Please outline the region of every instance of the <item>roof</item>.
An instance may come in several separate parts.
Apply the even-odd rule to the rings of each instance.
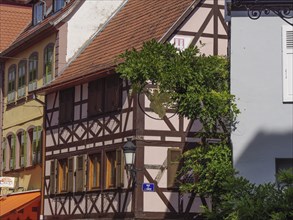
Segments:
[[[38,35],[43,33],[51,28],[57,27],[60,24],[69,16],[75,11],[75,9],[79,7],[85,0],[71,0],[68,4],[59,11],[53,14],[51,14],[38,24],[34,26],[32,24],[21,33],[19,35],[7,50],[3,51],[5,55],[9,54],[19,47],[24,44],[29,46],[29,41],[31,41],[35,40]]]
[[[17,37],[30,23],[32,18],[32,11],[31,7],[15,5],[11,4],[1,4],[0,2],[0,52],[6,49]]]
[[[28,205],[37,200],[40,200],[40,192],[38,191],[34,191],[32,192],[27,192],[16,194],[4,196],[0,197],[0,217],[1,217],[15,210],[18,210],[23,208]]]
[[[93,40],[70,65],[66,68],[64,72],[47,86],[39,89],[37,92],[47,93],[55,90],[61,88],[72,82],[80,83],[82,79],[95,75],[105,73],[106,70],[115,66],[115,61],[118,55],[131,48],[141,48],[144,42],[153,39],[160,40],[176,22],[186,12],[195,1],[193,0],[174,0],[162,1],[128,0],[122,9],[110,20],[105,28],[100,32],[96,36]]]

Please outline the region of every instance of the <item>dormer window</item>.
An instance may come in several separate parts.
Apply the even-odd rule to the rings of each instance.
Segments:
[[[56,12],[62,9],[65,3],[65,0],[54,0],[54,12]]]
[[[35,4],[33,10],[33,24],[36,25],[43,20],[44,14],[44,4],[41,2],[39,2]]]

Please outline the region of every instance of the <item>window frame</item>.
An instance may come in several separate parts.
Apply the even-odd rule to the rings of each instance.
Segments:
[[[42,156],[41,152],[42,146],[42,138],[43,132],[42,134],[42,129],[40,126],[36,126],[38,127],[31,128],[28,132],[30,140],[30,153],[31,165],[34,165],[41,164],[42,160]]]
[[[58,189],[58,193],[67,193],[68,191],[68,160],[66,159],[62,159],[58,160]]]
[[[7,80],[8,78],[7,84],[8,82],[7,87],[7,95],[8,103],[10,103],[14,101],[15,100],[16,84],[16,65],[14,64],[12,65],[8,68],[8,75]],[[12,98],[9,98],[10,96],[11,95]],[[15,95],[12,95],[13,94]]]
[[[65,5],[66,1],[64,0],[53,0],[54,13],[55,12],[57,12],[61,10]],[[60,3],[61,1],[61,4],[56,4],[59,3]]]
[[[34,26],[40,23],[44,18],[44,3],[42,2],[36,2],[38,3],[34,4],[33,9],[33,24]]]
[[[107,189],[116,188],[116,183],[117,175],[116,177],[117,161],[116,150],[110,150],[105,152],[105,188]]]
[[[27,68],[27,64],[26,60],[21,60],[18,65],[18,89],[17,98],[21,98],[25,96],[26,94],[26,82]]]
[[[43,85],[45,85],[52,81],[53,80],[54,58],[54,45],[53,43],[49,43],[44,49],[44,65],[43,63],[44,68],[43,75]],[[48,54],[51,49],[53,51],[51,51],[52,53],[50,57],[49,54]],[[50,67],[51,69],[48,68]],[[50,63],[51,61],[51,65]],[[49,72],[51,73],[48,73]]]
[[[22,131],[17,134],[18,143],[19,155],[18,154],[19,158],[19,167],[25,167],[26,165],[26,135],[25,131]]]
[[[37,85],[38,71],[38,54],[39,53],[35,52],[31,54],[28,61],[28,91],[33,91],[31,90],[37,89]]]
[[[90,190],[101,189],[102,183],[102,175],[101,177],[102,171],[102,153],[100,152],[97,153],[89,155],[89,165],[88,185],[88,189]],[[95,171],[95,166],[96,168],[96,172]],[[96,174],[95,176],[95,172]],[[94,177],[96,176],[96,178]],[[95,181],[95,185],[94,183]]]

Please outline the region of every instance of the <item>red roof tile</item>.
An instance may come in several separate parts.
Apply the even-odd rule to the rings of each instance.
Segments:
[[[140,48],[144,42],[153,39],[159,40],[172,26],[189,7],[195,1],[191,0],[129,0],[119,12],[115,15],[102,32],[98,34],[85,50],[77,57],[61,75],[45,88],[39,90],[44,91],[51,91],[60,87],[64,86],[65,83],[69,83],[73,81],[79,80],[90,75],[102,73],[101,70],[106,69],[115,65],[115,60],[119,54],[123,53],[125,50],[133,48]]]
[[[23,44],[27,43],[28,40],[34,36],[49,28],[57,25],[73,12],[75,8],[76,7],[84,2],[84,0],[71,0],[63,9],[59,11],[54,14],[51,14],[41,22],[35,26],[31,25],[20,34],[6,51],[2,52],[5,54],[9,52]]]
[[[6,49],[16,38],[29,24],[31,21],[32,14],[32,10],[31,7],[14,5],[6,4],[0,4],[0,52]]]

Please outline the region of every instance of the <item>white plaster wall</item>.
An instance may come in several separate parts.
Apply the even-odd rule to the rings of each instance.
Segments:
[[[282,101],[282,68],[281,39],[281,26],[285,23],[279,17],[262,17],[257,20],[252,20],[248,18],[234,15],[231,19],[231,92],[236,95],[238,107],[242,110],[238,118],[239,122],[237,129],[232,135],[233,147],[233,157],[235,168],[240,171],[241,175],[256,183],[271,182],[275,182],[275,158],[293,158],[293,104],[284,104]]]
[[[68,42],[66,60],[68,62],[85,42],[100,28],[115,11],[119,7],[123,1],[121,0],[102,0],[96,1],[90,0],[86,0],[79,9],[68,22],[68,31],[67,36]]]

